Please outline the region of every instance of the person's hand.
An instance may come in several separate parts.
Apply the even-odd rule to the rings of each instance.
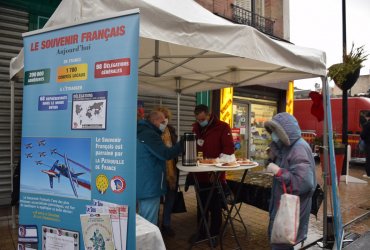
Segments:
[[[266,169],[267,172],[270,172],[274,174],[275,175],[279,172],[280,168],[279,166],[273,163],[269,163]]]

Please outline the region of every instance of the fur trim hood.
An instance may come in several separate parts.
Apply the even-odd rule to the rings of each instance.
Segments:
[[[290,115],[289,113],[283,112],[284,113],[279,113],[274,116],[271,121],[266,121],[264,124],[266,130],[270,133],[275,132],[276,134],[285,146],[289,146],[291,145],[300,138],[301,138],[301,131],[297,121],[294,116]]]

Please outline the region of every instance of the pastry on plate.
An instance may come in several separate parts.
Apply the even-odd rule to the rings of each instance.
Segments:
[[[240,165],[236,162],[230,162],[228,163],[223,163],[222,166],[229,167],[236,167]]]
[[[237,158],[237,163],[239,163],[241,165],[246,165],[253,164],[254,162],[246,158]]]
[[[208,158],[210,159],[203,159],[199,160],[199,163],[202,164],[217,164],[218,163],[216,159]]]

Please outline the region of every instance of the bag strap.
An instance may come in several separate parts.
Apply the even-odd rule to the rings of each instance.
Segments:
[[[282,185],[284,194],[288,192],[287,191],[286,185],[283,179],[282,180]],[[291,182],[290,189],[290,194],[293,194],[293,191],[292,184]]]
[[[287,156],[290,152],[293,146],[297,142],[301,139],[304,139],[301,137],[297,139],[289,146],[289,149],[286,153]],[[284,193],[287,193],[286,185],[283,179],[284,178],[281,178],[282,182],[283,190]],[[290,188],[290,194],[293,194],[292,182],[291,181]]]

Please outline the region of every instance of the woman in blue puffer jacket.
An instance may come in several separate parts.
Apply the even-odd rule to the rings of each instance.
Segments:
[[[288,191],[292,190],[292,194],[300,196],[300,218],[296,244],[303,241],[307,238],[308,225],[312,201],[312,196],[316,187],[315,164],[311,148],[305,140],[301,136],[301,131],[297,121],[293,116],[287,113],[279,113],[273,117],[271,121],[267,121],[264,125],[266,129],[271,135],[273,141],[270,148],[273,162],[267,166],[267,171],[274,173],[271,197],[269,211],[270,215],[269,230],[269,236],[271,236],[272,227],[280,201],[280,197],[283,193],[282,182],[284,182]],[[293,245],[280,245],[272,244],[272,249],[293,249]]]

